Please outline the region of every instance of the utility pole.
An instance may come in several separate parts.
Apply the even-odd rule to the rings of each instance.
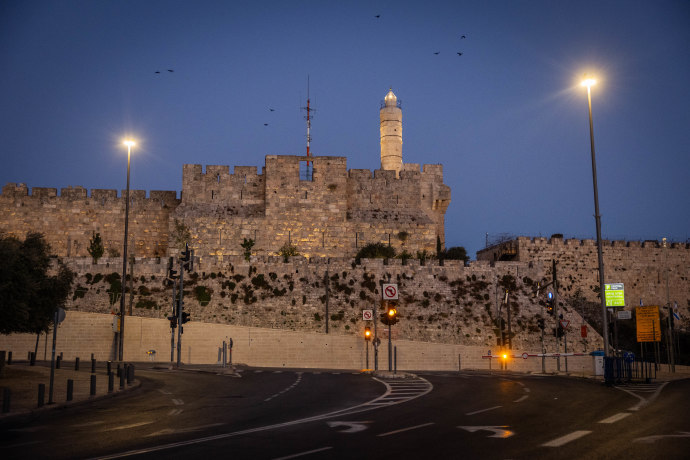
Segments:
[[[511,323],[511,314],[509,302],[509,290],[506,290],[505,295],[504,303],[505,303],[507,313],[508,329],[508,349],[512,350],[512,339],[511,334],[512,336]]]
[[[325,289],[325,333],[328,334],[329,332],[329,279],[330,281],[329,275],[329,271],[327,267],[324,279]]]
[[[558,289],[557,272],[557,268],[556,259],[552,260],[553,290],[554,296],[553,300],[554,308],[554,317],[556,321],[556,354],[560,353],[560,338],[558,334],[559,329],[560,325],[560,320],[558,312]],[[560,356],[557,356],[557,370],[560,371]]]

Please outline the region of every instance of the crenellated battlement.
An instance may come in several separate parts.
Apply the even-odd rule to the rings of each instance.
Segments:
[[[34,187],[30,188],[25,184],[8,183],[2,189],[1,198],[17,200],[24,200],[25,204],[38,200],[52,200],[60,202],[92,201],[94,204],[110,202],[124,199],[126,193],[123,189],[119,195],[116,189],[94,189],[88,190],[81,186],[71,186],[60,189],[60,194],[57,193],[58,188]],[[150,203],[157,206],[176,206],[179,202],[176,191],[150,191],[148,198],[146,190],[130,190],[130,201],[142,204]]]
[[[580,247],[596,247],[596,239],[572,239],[536,237],[526,237],[522,236],[515,239],[521,247],[526,247],[561,246],[573,248]],[[662,242],[658,240],[646,240],[642,241],[636,240],[610,240],[602,239],[602,247],[621,248],[635,248],[658,249],[663,247]],[[680,242],[667,242],[667,248],[674,249],[690,249],[690,243]],[[500,243],[494,246],[499,246],[505,243]],[[491,247],[483,249],[482,251],[492,248]]]

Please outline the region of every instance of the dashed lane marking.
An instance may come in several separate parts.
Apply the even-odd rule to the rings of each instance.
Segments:
[[[302,374],[300,371],[298,374],[297,372],[297,378],[295,382],[289,386],[280,391],[265,399],[264,402],[267,402],[291,390],[295,387],[301,382]]]
[[[173,404],[177,406],[182,405],[184,405],[184,401],[180,399],[172,399]]]
[[[428,423],[422,424],[410,427],[404,428],[389,432],[376,435],[379,437],[382,437],[400,433],[432,425],[434,425],[434,422],[430,422]]]
[[[591,431],[583,430],[579,430],[573,432],[569,434],[555,439],[546,443],[542,444],[542,446],[547,447],[559,447],[577,439],[578,439],[591,433]]]
[[[165,429],[146,435],[146,437],[151,437],[164,435],[175,434],[179,434],[193,432],[215,427],[225,425],[225,423],[216,423],[212,424],[183,428],[178,428],[170,429],[172,428]]]
[[[279,457],[272,460],[287,460],[299,457],[332,449],[332,447],[324,447],[322,448],[316,449],[299,453],[281,457]]]
[[[183,411],[183,409],[172,409],[168,414],[168,416],[175,416],[181,414]]]
[[[597,423],[604,424],[611,424],[623,419],[632,414],[628,412],[626,413],[619,413],[607,418],[600,421]]]
[[[521,402],[528,398],[530,396],[526,395],[523,395],[523,396],[513,401],[515,403]]]
[[[119,426],[118,427],[108,428],[102,431],[116,431],[134,428],[146,425],[153,423],[153,421],[147,421],[145,422],[140,422],[132,424]]]
[[[464,414],[467,415],[473,415],[489,411],[497,409],[503,407],[501,406],[496,406],[488,408],[487,408],[471,412]]]

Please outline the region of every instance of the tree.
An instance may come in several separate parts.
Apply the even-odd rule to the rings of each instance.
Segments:
[[[244,257],[246,261],[249,261],[251,256],[251,250],[254,245],[255,245],[255,241],[252,239],[243,238],[243,242],[241,246],[244,250]]]
[[[190,242],[191,238],[191,233],[188,227],[183,223],[176,219],[174,221],[174,228],[171,236],[174,242],[175,247],[181,250],[185,248],[186,243]]]
[[[87,249],[93,260],[93,262],[95,265],[102,256],[103,256],[104,252],[104,248],[100,234],[101,233],[94,233],[91,238],[89,247]]]
[[[447,249],[444,253],[444,258],[450,260],[462,260],[465,262],[469,261],[470,258],[467,255],[465,248],[460,246],[461,247],[452,247]]]
[[[38,333],[47,331],[53,321],[55,308],[64,306],[75,274],[58,260],[56,274],[50,277],[48,273],[51,267],[51,259],[49,255],[49,246],[40,233],[30,233],[23,242],[13,237],[0,237],[0,257],[3,262],[0,266],[0,333],[7,334],[16,332],[25,333]]]
[[[394,249],[391,247],[382,243],[369,243],[360,249],[355,257],[357,262],[359,262],[361,258],[394,258],[396,254]]]
[[[299,255],[299,253],[296,247],[286,242],[279,250],[277,254],[282,256],[284,260],[284,262],[288,262],[289,258],[290,257]]]

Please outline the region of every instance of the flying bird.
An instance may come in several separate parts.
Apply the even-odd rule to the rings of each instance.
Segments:
[[[264,126],[268,126],[268,123],[264,123]]]
[[[439,55],[440,52],[435,52],[432,54],[436,55]]]
[[[463,35],[459,38],[463,39],[466,39],[466,35]]]
[[[272,112],[276,111],[274,110],[276,109],[270,108],[268,109]]]
[[[374,16],[376,17],[374,18],[378,18],[376,19],[380,18],[380,14],[378,14]]]
[[[462,56],[464,54],[461,52],[457,52],[458,56]]]
[[[158,71],[155,71],[155,74],[159,74],[162,72]]]
[[[175,71],[172,69],[167,69],[168,72],[172,73]]]

